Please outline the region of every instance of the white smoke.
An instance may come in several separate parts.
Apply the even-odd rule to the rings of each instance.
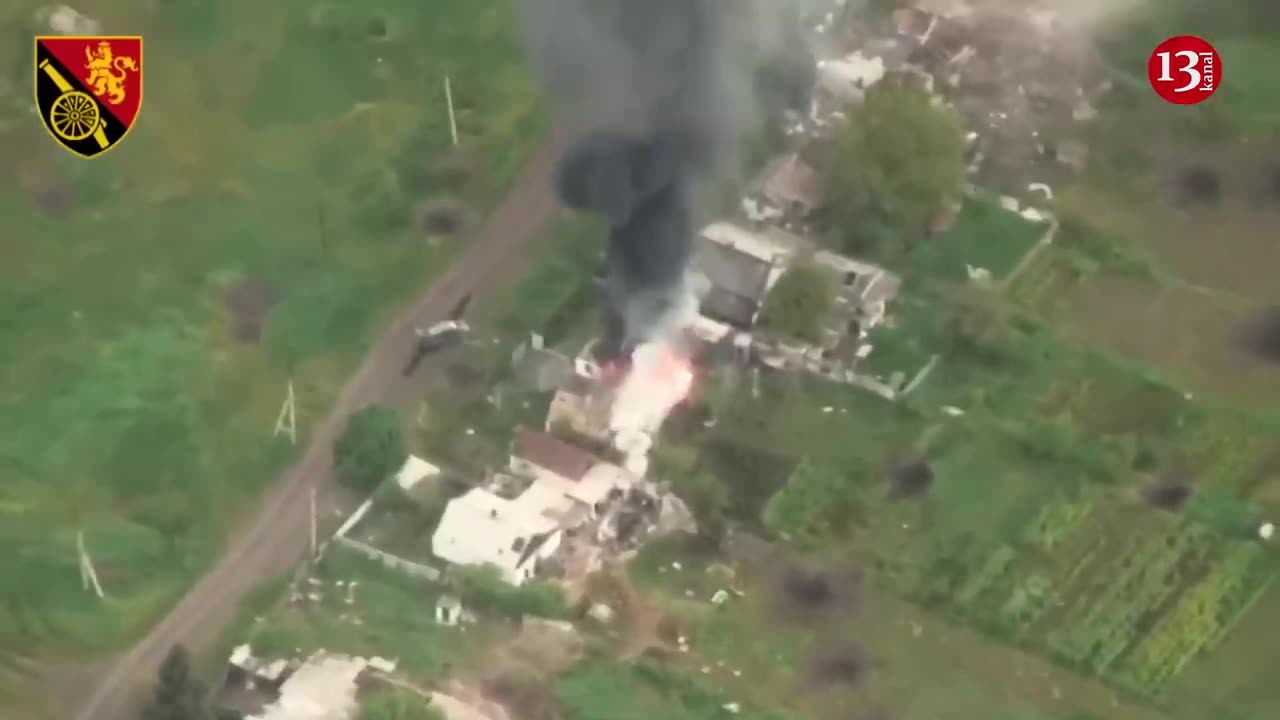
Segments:
[[[628,467],[640,470],[639,476],[647,466],[647,456],[656,435],[674,407],[684,400],[692,388],[694,373],[684,333],[698,313],[698,299],[694,282],[689,281],[679,296],[681,300],[663,316],[657,326],[661,331],[657,339],[637,346],[631,357],[630,370],[618,386],[611,408],[610,428],[614,434],[614,446],[625,455]]]
[[[693,381],[693,371],[688,359],[672,344],[661,340],[638,345],[632,357],[630,371],[619,386],[613,404],[610,426],[619,435],[641,433],[651,435],[657,432],[673,408],[687,396]]]

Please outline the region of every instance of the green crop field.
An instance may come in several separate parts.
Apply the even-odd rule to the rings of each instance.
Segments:
[[[447,265],[462,235],[499,198],[546,127],[514,31],[511,4],[504,1],[246,2],[112,0],[86,4],[105,32],[142,34],[145,42],[145,101],[136,127],[120,146],[91,163],[73,158],[44,135],[28,105],[34,2],[23,0],[0,11],[0,53],[5,59],[0,95],[0,353],[7,369],[0,384],[0,535],[9,549],[0,561],[0,656],[78,656],[117,647],[152,623],[217,553],[234,522],[294,450],[270,433],[289,378],[296,384],[301,437],[317,422],[390,311]],[[74,542],[82,530],[107,598],[82,590]],[[443,82],[451,77],[461,143],[451,146]],[[439,230],[442,214],[461,231]]]

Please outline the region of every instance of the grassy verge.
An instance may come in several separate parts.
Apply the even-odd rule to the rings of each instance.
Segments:
[[[598,302],[598,292],[593,281],[593,273],[598,269],[605,231],[599,222],[587,217],[564,212],[545,231],[548,240],[547,247],[537,258],[524,276],[492,305],[491,321],[499,332],[510,337],[526,336],[530,331],[542,334],[548,345],[554,345],[565,339],[577,320],[594,310]]]
[[[116,647],[146,628],[209,562],[246,506],[292,453],[268,433],[287,379],[295,381],[303,433],[322,418],[339,387],[391,309],[448,263],[457,243],[424,230],[423,212],[444,204],[477,219],[500,195],[545,127],[516,42],[510,6],[505,2],[422,4],[390,0],[354,7],[287,1],[263,9],[250,3],[153,3],[116,0],[95,8],[113,30],[140,32],[147,37],[147,100],[137,128],[121,147],[94,164],[72,161],[25,125],[5,125],[0,140],[13,171],[0,178],[7,201],[0,351],[15,359],[0,390],[7,428],[0,454],[17,479],[0,490],[0,507],[9,541],[28,550],[0,561],[5,611],[0,612],[0,650],[31,649],[77,655]],[[236,342],[229,296],[247,283],[260,287],[266,327],[260,344]],[[73,537],[82,528],[109,598],[101,602],[80,589]],[[462,144],[451,148],[441,82],[452,78]],[[50,192],[70,197],[70,208],[51,217],[37,200]]]

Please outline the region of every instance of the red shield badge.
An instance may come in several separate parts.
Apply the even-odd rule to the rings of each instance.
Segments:
[[[142,38],[138,36],[36,36],[35,41],[35,100],[45,127],[57,142],[79,156],[86,158],[96,157],[119,143],[134,125],[140,109],[143,93],[143,75]]]

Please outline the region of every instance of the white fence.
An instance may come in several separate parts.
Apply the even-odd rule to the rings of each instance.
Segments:
[[[433,581],[439,580],[441,576],[440,570],[430,566],[405,559],[391,554],[359,541],[344,537],[336,537],[335,541],[353,550],[392,569],[400,571],[413,576]]]

